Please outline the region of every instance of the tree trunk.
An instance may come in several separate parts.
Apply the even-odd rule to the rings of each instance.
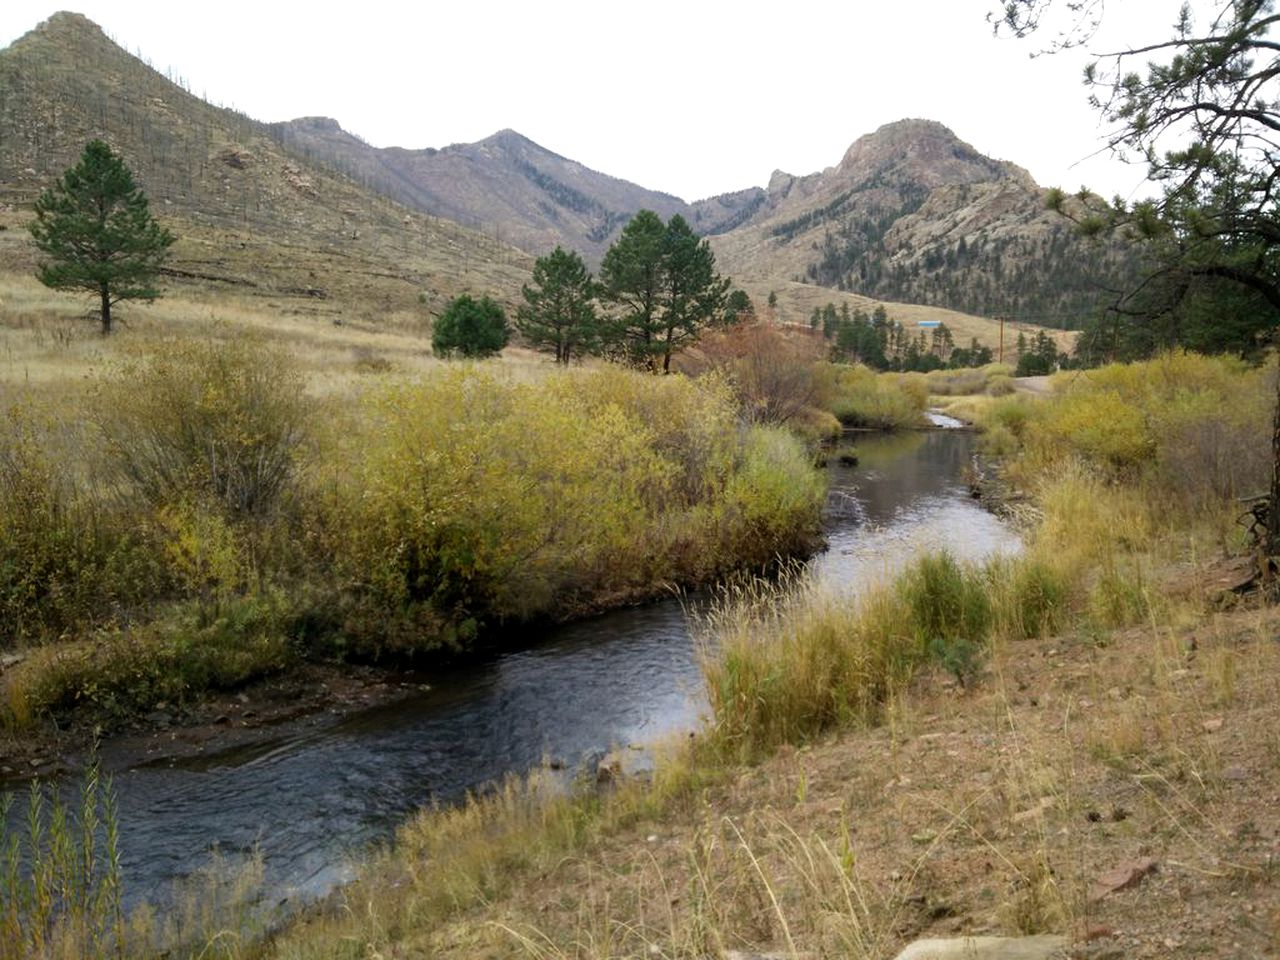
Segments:
[[[1273,558],[1280,554],[1280,351],[1277,351],[1277,378],[1275,408],[1273,415],[1272,458],[1272,474],[1268,507],[1266,536],[1264,547],[1267,558]]]
[[[112,324],[111,311],[111,302],[108,288],[104,283],[100,288],[101,312],[101,332],[104,337],[111,333]]]

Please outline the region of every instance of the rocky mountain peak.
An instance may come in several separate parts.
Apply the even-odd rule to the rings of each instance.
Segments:
[[[299,129],[315,133],[342,134],[346,132],[337,120],[329,117],[321,116],[309,116],[294,119],[288,123]]]
[[[908,181],[928,189],[955,184],[978,183],[1013,178],[1025,181],[1027,185],[1034,186],[1029,175],[1019,167],[984,156],[940,122],[924,119],[906,119],[885,125],[855,141],[846,152],[837,170],[839,178],[860,186],[891,180],[899,183]]]

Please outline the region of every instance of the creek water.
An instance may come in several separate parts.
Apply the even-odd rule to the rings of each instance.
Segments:
[[[673,599],[511,638],[519,650],[428,677],[431,689],[308,732],[163,767],[138,767],[116,775],[123,871],[130,897],[163,903],[175,882],[202,868],[216,848],[224,863],[233,865],[258,851],[272,901],[306,901],[348,878],[351,863],[368,844],[388,837],[412,811],[430,803],[456,801],[468,790],[555,758],[570,769],[614,747],[629,750],[700,724],[706,703],[685,604]],[[957,429],[889,435],[851,434],[860,462],[855,466],[831,465],[826,550],[809,561],[809,574],[840,590],[857,591],[895,571],[923,549],[947,548],[962,559],[1018,550],[1017,535],[969,498],[960,475],[970,455],[972,435]]]

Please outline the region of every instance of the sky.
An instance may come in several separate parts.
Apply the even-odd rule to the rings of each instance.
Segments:
[[[852,141],[886,123],[909,117],[939,120],[984,154],[1024,166],[1042,186],[1089,187],[1106,196],[1145,196],[1142,165],[1125,165],[1100,150],[1104,130],[1081,82],[1085,51],[1031,57],[1051,39],[995,39],[985,17],[997,0],[919,0],[906,4],[852,0],[789,0],[779,3],[642,0],[633,3],[467,0],[332,5],[233,0],[196,5],[146,0],[5,0],[0,6],[0,46],[5,46],[56,11],[69,8],[94,20],[120,45],[185,81],[191,92],[266,122],[323,114],[375,146],[434,147],[477,140],[512,127],[544,147],[605,173],[691,200],[766,183],[776,168],[799,176],[836,165]],[[1098,52],[1167,38],[1181,0],[1113,0],[1091,49]]]

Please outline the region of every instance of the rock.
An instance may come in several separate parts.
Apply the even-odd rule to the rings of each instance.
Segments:
[[[1233,765],[1225,768],[1222,772],[1222,776],[1224,780],[1237,781],[1244,781],[1250,778],[1247,771],[1244,767]]]
[[[225,714],[220,714],[211,721],[213,725],[227,725],[230,721],[229,716]]]
[[[1021,823],[1031,820],[1042,818],[1044,814],[1054,806],[1055,802],[1053,797],[1042,797],[1036,805],[1026,810],[1021,811],[1013,816],[1012,820],[1016,823]]]
[[[17,653],[0,654],[0,672],[7,670],[21,663],[25,660],[25,655]]]
[[[1215,732],[1221,729],[1225,720],[1221,717],[1215,717],[1203,721],[1201,725],[1203,730],[1207,732]]]
[[[929,939],[915,941],[900,952],[894,960],[1057,960],[1065,957],[1066,937],[1052,935],[1039,935],[1027,937],[966,937],[951,939]]]
[[[1158,862],[1150,858],[1141,858],[1135,860],[1125,861],[1098,877],[1093,883],[1089,896],[1089,902],[1096,902],[1113,893],[1136,886],[1149,874],[1158,869]]]

